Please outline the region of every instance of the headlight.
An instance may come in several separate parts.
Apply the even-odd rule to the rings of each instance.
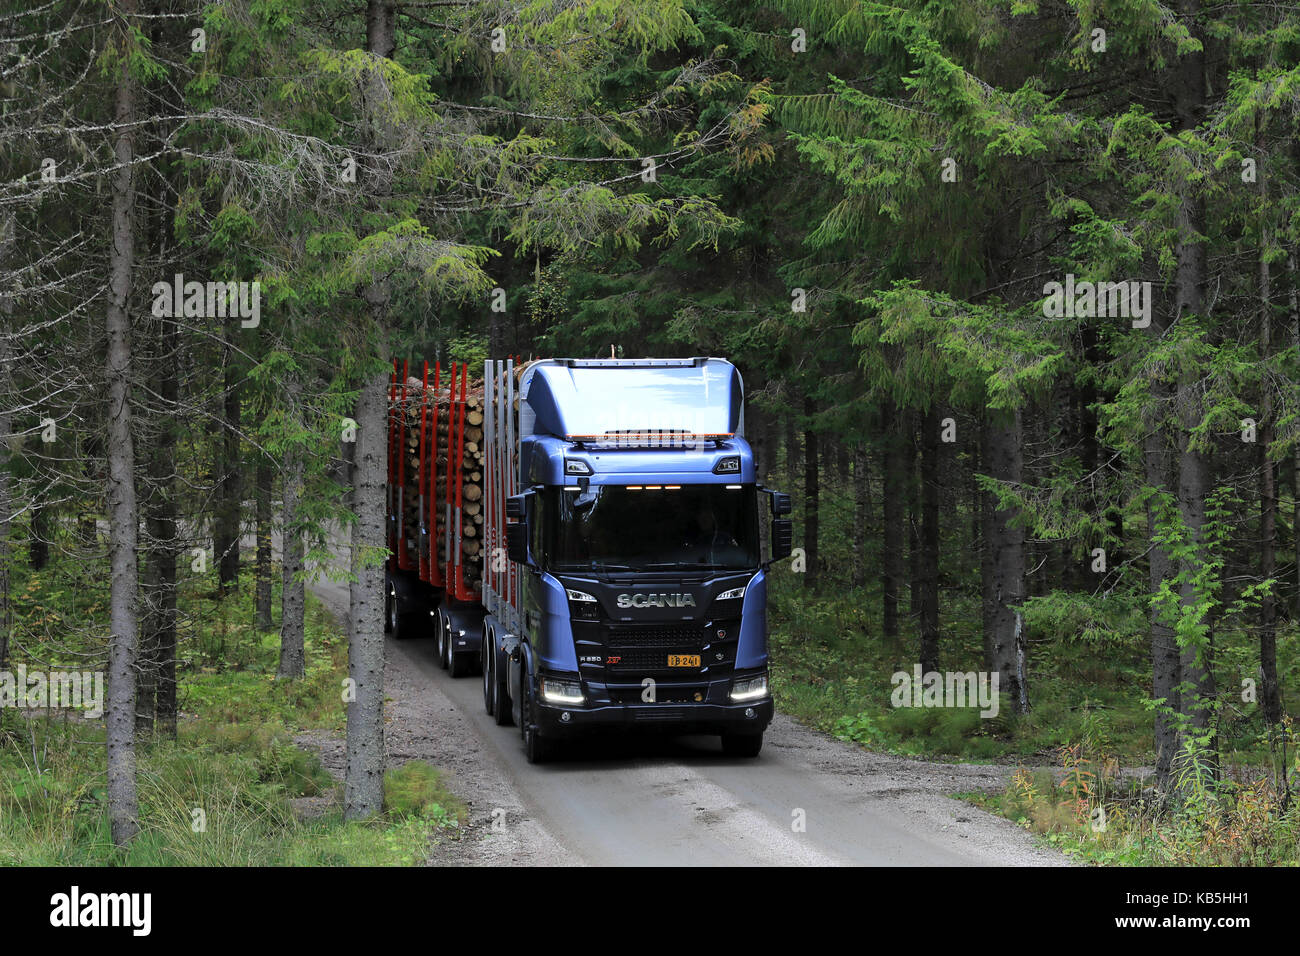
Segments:
[[[588,593],[566,588],[566,593],[569,600],[576,602],[586,602],[595,603],[596,599]]]
[[[717,600],[742,599],[747,589],[747,585],[737,588],[731,589],[718,595]]]
[[[541,681],[541,693],[544,700],[550,703],[566,705],[582,704],[584,700],[580,682],[576,680],[547,677],[543,677]]]
[[[740,702],[756,700],[768,696],[767,674],[754,677],[735,679],[729,698],[734,702]]]

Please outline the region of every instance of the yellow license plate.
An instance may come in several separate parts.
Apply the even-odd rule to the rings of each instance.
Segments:
[[[701,655],[668,655],[668,667],[699,667],[701,663]]]

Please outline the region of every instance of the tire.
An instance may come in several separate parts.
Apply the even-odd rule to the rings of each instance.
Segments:
[[[730,733],[721,735],[721,741],[723,752],[729,756],[743,758],[753,758],[758,756],[762,747],[763,733],[753,734]]]
[[[448,642],[448,662],[447,666],[450,677],[454,679],[468,675],[472,669],[465,652],[455,652],[452,639],[449,635]]]
[[[522,710],[523,716],[521,730],[526,758],[530,764],[541,764],[550,761],[555,755],[555,743],[538,734],[533,728],[535,700],[531,688],[525,688],[524,693],[524,706]]]
[[[386,600],[385,633],[393,639],[400,641],[414,636],[416,623],[412,613],[403,611],[401,601],[397,596],[395,587],[390,587]]]
[[[448,666],[447,649],[450,633],[450,619],[440,611],[438,615],[438,633],[436,645],[436,651],[439,667],[445,670]]]
[[[488,679],[486,669],[490,668],[490,679],[492,687],[493,713],[495,723],[499,726],[510,726],[514,724],[511,702],[508,695],[505,671],[499,667],[499,661],[495,645],[496,636],[492,634],[492,643],[487,649],[488,655],[485,659],[485,683]]]
[[[495,637],[485,625],[483,632],[480,653],[480,667],[482,675],[482,682],[485,712],[490,716],[495,716],[497,707],[496,690],[491,665],[495,650],[494,645]]]

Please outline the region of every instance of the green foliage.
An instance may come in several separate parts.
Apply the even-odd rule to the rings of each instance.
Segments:
[[[463,827],[468,819],[468,807],[446,788],[439,770],[426,761],[409,761],[395,769],[386,771],[384,781],[384,810],[391,817],[398,820],[414,817],[432,820],[442,827]]]

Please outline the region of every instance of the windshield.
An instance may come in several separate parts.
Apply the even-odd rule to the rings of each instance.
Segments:
[[[759,565],[759,551],[755,485],[702,484],[674,486],[592,485],[586,492],[550,487],[543,492],[544,561],[551,570],[640,570],[681,568],[691,570],[748,570]]]

